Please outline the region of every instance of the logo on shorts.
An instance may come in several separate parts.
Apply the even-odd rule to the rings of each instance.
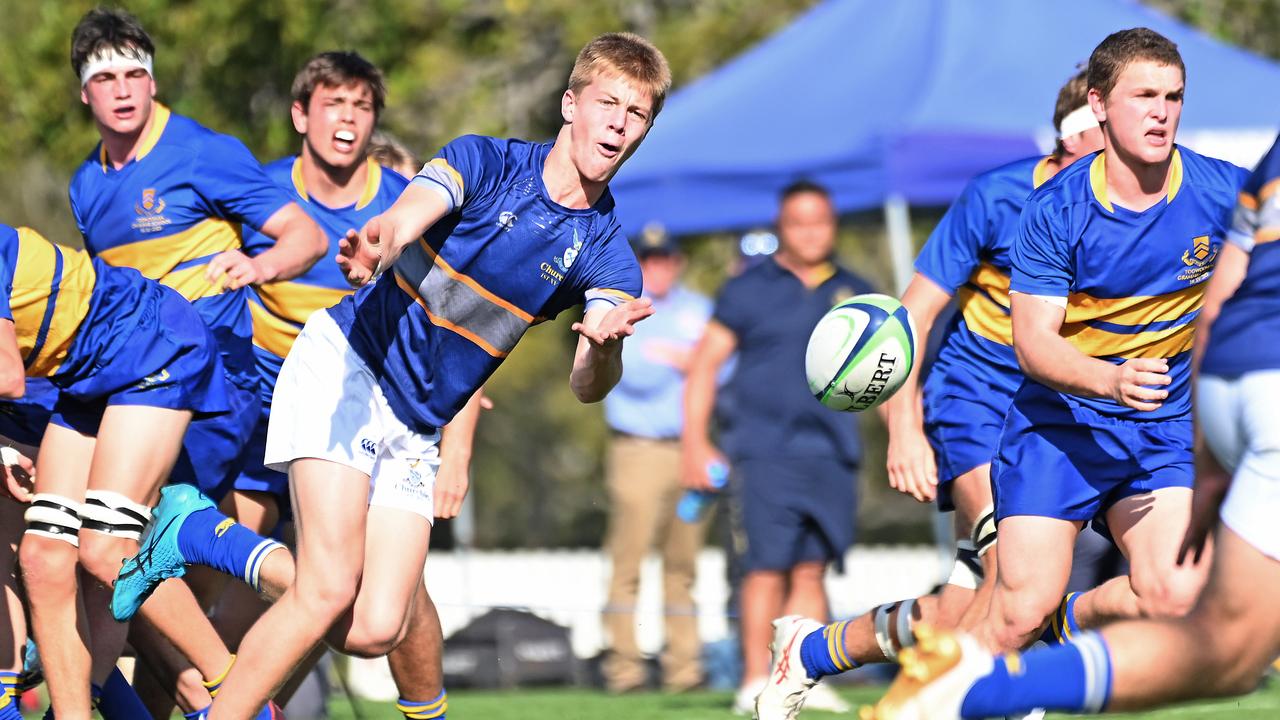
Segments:
[[[1208,234],[1192,239],[1192,248],[1182,254],[1181,259],[1186,268],[1178,275],[1178,279],[1187,281],[1192,284],[1204,281],[1211,274],[1219,247],[1216,243],[1212,243]]]
[[[162,384],[170,379],[170,374],[166,368],[143,378],[136,386],[139,389],[148,389]]]
[[[424,501],[430,498],[430,487],[427,476],[419,469],[420,459],[407,460],[406,474],[396,482],[398,492]]]
[[[377,450],[377,445],[371,440],[363,437],[359,442],[360,450],[370,457],[375,457]]]
[[[157,196],[155,188],[147,188],[143,190],[141,203],[135,203],[135,213],[139,216],[132,225],[133,229],[143,233],[153,233],[159,231],[172,222],[162,214],[166,206],[165,200]]]

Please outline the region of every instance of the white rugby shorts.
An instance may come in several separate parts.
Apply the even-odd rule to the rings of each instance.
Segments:
[[[369,504],[404,509],[434,520],[433,489],[439,462],[439,430],[427,436],[411,430],[394,414],[370,369],[350,346],[346,337],[326,310],[313,313],[283,363],[274,391],[266,441],[264,465],[285,473],[293,460],[315,457],[351,467],[370,476]]]
[[[1233,474],[1231,487],[1221,509],[1222,522],[1265,555],[1280,560],[1280,524],[1275,520],[1280,514],[1280,401],[1280,369],[1248,373],[1234,380],[1202,375],[1197,382],[1196,408],[1197,418],[1206,442],[1223,467]]]

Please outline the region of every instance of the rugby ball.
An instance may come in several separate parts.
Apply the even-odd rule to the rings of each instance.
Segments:
[[[834,410],[858,412],[875,407],[893,395],[906,379],[914,363],[917,344],[914,325],[906,309],[894,298],[879,294],[863,294],[842,301],[826,313],[814,329],[807,345],[805,363],[809,390],[823,405]]]

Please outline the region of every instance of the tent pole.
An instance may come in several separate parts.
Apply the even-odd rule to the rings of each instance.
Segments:
[[[884,206],[886,229],[889,242],[890,256],[896,294],[900,297],[909,283],[913,273],[912,264],[912,239],[908,204],[903,196],[892,193],[886,200]]]

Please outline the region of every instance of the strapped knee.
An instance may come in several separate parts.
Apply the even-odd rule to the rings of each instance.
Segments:
[[[955,564],[947,583],[968,589],[974,590],[981,584],[984,578],[984,571],[981,559],[971,540],[962,540],[957,542],[957,547]]]
[[[979,558],[985,555],[995,544],[997,540],[997,526],[993,506],[989,505],[979,513],[971,534],[971,542]]]
[[[91,490],[86,493],[86,501],[80,510],[84,529],[112,536],[139,541],[150,516],[150,507],[134,502],[121,494],[109,491]]]
[[[79,511],[81,505],[72,499],[52,493],[38,493],[33,498],[29,507],[23,515],[27,525],[25,533],[62,541],[79,548],[78,534],[82,524]]]

